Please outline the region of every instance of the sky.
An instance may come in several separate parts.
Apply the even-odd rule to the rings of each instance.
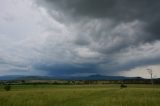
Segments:
[[[37,75],[66,76],[85,76],[97,74],[103,75],[124,76],[130,76],[128,77],[138,76],[146,78],[149,78],[149,74],[146,69],[152,69],[154,77],[160,77],[160,1],[158,0],[0,0],[0,76],[5,75]]]

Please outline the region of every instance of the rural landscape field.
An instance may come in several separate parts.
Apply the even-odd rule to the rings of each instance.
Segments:
[[[10,91],[5,91],[1,85],[0,92],[0,106],[159,106],[160,102],[160,85],[153,85],[155,86],[150,85],[136,84],[138,85],[133,84],[129,84],[127,88],[120,88],[120,84],[110,84],[106,85],[16,85],[12,86],[12,90]]]
[[[0,0],[0,106],[160,106],[160,0]]]

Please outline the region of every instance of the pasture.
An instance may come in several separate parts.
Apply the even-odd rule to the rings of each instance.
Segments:
[[[119,84],[109,84],[105,85],[16,85],[12,86],[11,91],[5,91],[1,85],[0,88],[0,106],[159,106],[160,104],[160,85],[153,85],[155,86],[149,85],[138,85],[128,84],[128,87],[126,88],[121,89]]]

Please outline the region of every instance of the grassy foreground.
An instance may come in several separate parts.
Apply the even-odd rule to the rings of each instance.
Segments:
[[[157,86],[153,87],[149,85],[128,85],[128,88],[120,89],[120,88],[118,84],[116,85],[35,85],[37,86],[29,85],[25,85],[13,86],[11,91],[4,91],[1,85],[0,90],[0,106],[159,106],[160,104],[160,86]]]

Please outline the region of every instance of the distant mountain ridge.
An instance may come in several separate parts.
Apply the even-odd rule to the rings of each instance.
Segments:
[[[97,75],[83,76],[30,76],[18,75],[14,75],[0,76],[0,80],[119,80],[134,79],[143,79],[145,78],[137,77],[133,77],[117,76],[106,76],[95,74]]]

